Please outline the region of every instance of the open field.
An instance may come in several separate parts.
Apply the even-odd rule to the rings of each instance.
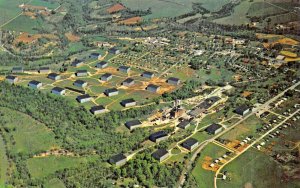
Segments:
[[[37,33],[37,29],[41,28],[45,26],[44,23],[41,18],[33,19],[30,18],[26,16],[22,15],[23,16],[20,16],[4,26],[3,29],[19,32],[26,32],[32,34],[33,34]]]
[[[247,185],[253,187],[272,187],[276,188],[287,187],[297,187],[297,185],[292,182],[282,182],[281,179],[283,174],[281,169],[270,157],[266,155],[261,152],[254,149],[250,149],[250,150],[243,154],[226,166],[223,170],[228,172],[228,176],[232,179],[223,181],[221,180],[217,180],[218,187],[227,188],[232,188],[243,187]]]
[[[199,158],[196,162],[196,165],[192,172],[192,174],[196,180],[198,185],[198,187],[213,187],[213,182],[214,172],[217,168],[218,165],[210,170],[207,169],[209,165],[213,162],[214,159],[219,157],[225,154],[227,150],[224,149],[212,143],[209,143],[203,150]]]
[[[209,10],[210,11],[215,11],[219,10],[222,6],[229,2],[229,0],[195,0],[197,1],[191,0],[179,0],[171,1],[149,0],[145,0],[141,1],[137,0],[122,0],[121,2],[127,7],[129,7],[134,10],[146,10],[150,8],[151,8],[152,14],[148,15],[143,18],[148,19],[156,18],[169,17],[174,17],[188,13],[192,11],[192,3],[203,3],[203,7]]]
[[[5,115],[1,117],[8,122],[4,126],[6,129],[11,130],[4,135],[6,139],[13,139],[13,143],[11,142],[7,143],[7,147],[11,152],[16,154],[19,153],[28,154],[32,154],[51,149],[52,148],[57,148],[59,144],[55,141],[54,137],[54,133],[50,130],[44,125],[38,122],[27,115],[23,114],[22,113],[5,108],[0,108],[0,111]],[[14,118],[18,116],[18,119]]]
[[[4,24],[11,19],[15,17],[19,14],[21,13],[21,9],[17,6],[25,2],[22,0],[8,0],[10,1],[4,0],[0,0],[0,10],[1,14],[0,21],[0,27],[3,23]]]
[[[68,157],[60,156],[62,157],[49,156],[51,157],[46,157],[34,158],[28,159],[27,164],[29,171],[33,178],[42,178],[54,173],[55,171],[60,170],[67,168],[70,168],[79,166],[87,162],[88,161],[84,158],[74,157]]]

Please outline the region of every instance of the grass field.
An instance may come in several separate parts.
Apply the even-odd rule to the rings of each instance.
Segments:
[[[23,16],[20,16],[4,26],[3,28],[7,30],[10,30],[20,32],[27,32],[31,34],[35,34],[38,33],[37,30],[39,28],[45,27],[44,23],[41,18],[33,19],[30,18],[26,16],[21,15]]]
[[[15,17],[19,14],[21,13],[21,9],[17,6],[21,4],[25,1],[21,0],[8,0],[10,1],[4,0],[0,0],[0,26],[5,23],[11,19]]]
[[[196,162],[196,165],[192,172],[192,174],[195,178],[198,185],[198,187],[213,187],[213,180],[215,172],[202,168],[202,165],[207,157],[214,159],[219,157],[226,153],[227,150],[224,149],[214,144],[210,143],[203,149],[199,158]]]
[[[219,10],[222,6],[230,1],[231,0],[175,0],[171,1],[149,0],[142,0],[144,1],[136,0],[122,0],[121,2],[127,7],[128,7],[134,10],[146,10],[151,7],[152,14],[150,15],[145,16],[146,19],[158,18],[167,17],[175,17],[192,11],[192,3],[203,3],[203,7],[211,11],[215,11]]]
[[[238,188],[243,187],[247,184],[252,187],[270,187],[274,188],[291,187],[297,187],[297,185],[292,182],[282,182],[280,177],[283,175],[282,171],[274,161],[270,157],[266,155],[261,152],[254,149],[251,149],[245,153],[226,166],[222,171],[228,171],[228,176],[230,176],[232,180],[221,181],[217,181],[218,187],[227,188]]]
[[[87,159],[86,158],[72,157],[68,157],[60,156],[62,157],[49,156],[51,157],[32,158],[27,160],[27,166],[29,170],[29,171],[33,178],[42,178],[54,173],[55,171],[60,170],[67,168],[70,168],[79,166],[85,163],[87,163]]]
[[[5,135],[6,140],[12,140],[12,142],[8,142],[7,145],[8,149],[13,153],[35,154],[35,153],[43,151],[48,150],[53,147],[58,147],[58,144],[54,138],[54,133],[50,130],[43,124],[36,121],[29,116],[19,112],[5,108],[0,108],[0,111],[5,115],[1,117],[6,120],[5,128],[10,130],[8,133],[7,131]],[[18,119],[14,118],[18,116]]]
[[[220,18],[213,21],[220,24],[222,24],[227,25],[225,24],[232,25],[238,25],[245,24],[249,23],[250,20],[246,17],[246,13],[247,13],[250,7],[253,3],[262,2],[262,0],[254,0],[253,2],[247,1],[242,1],[240,4],[235,7],[234,8],[234,12],[229,16],[222,18]]]

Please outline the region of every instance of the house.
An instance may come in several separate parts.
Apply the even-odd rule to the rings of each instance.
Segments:
[[[51,72],[50,68],[48,67],[40,67],[39,72],[39,73],[46,74]]]
[[[102,81],[108,81],[112,79],[112,74],[108,73],[106,73],[104,74],[100,77],[101,82]]]
[[[118,71],[126,73],[130,73],[129,72],[131,68],[127,66],[120,66],[118,69]]]
[[[38,81],[34,80],[33,80],[29,82],[28,85],[30,87],[36,89],[40,89],[38,88],[42,87],[42,83]]]
[[[191,151],[196,148],[199,144],[198,140],[197,140],[193,138],[190,138],[186,140],[181,144],[181,146],[190,151]]]
[[[6,81],[10,82],[8,83],[14,84],[18,81],[18,77],[17,76],[13,76],[10,75],[6,76]]]
[[[132,121],[127,121],[125,124],[126,127],[130,130],[132,130],[142,126],[142,122],[139,120],[130,120]]]
[[[234,112],[238,114],[243,116],[247,114],[249,111],[250,113],[250,109],[247,105],[244,105],[237,107]]]
[[[160,90],[160,86],[155,85],[153,84],[149,84],[146,89],[148,91],[156,93]]]
[[[89,58],[94,59],[100,59],[102,57],[100,53],[98,53],[94,52],[90,54],[89,57]]]
[[[54,81],[59,80],[61,79],[61,76],[58,74],[54,73],[50,73],[50,75],[49,73],[47,77],[52,80],[56,80]]]
[[[76,59],[71,63],[73,67],[78,67],[83,65],[85,63],[81,60]]]
[[[23,67],[13,67],[11,72],[14,73],[23,73],[24,71]]]
[[[111,97],[109,96],[114,96],[119,94],[119,92],[116,88],[112,88],[110,89],[106,89],[104,92],[105,95]]]
[[[124,86],[128,86],[126,87],[134,85],[135,81],[134,83],[134,79],[130,78],[128,78],[126,79],[122,82],[123,87]]]
[[[161,162],[168,158],[170,156],[169,152],[165,149],[160,149],[156,150],[153,154],[152,152],[152,157],[157,160]]]
[[[170,77],[169,79],[168,77],[167,83],[173,85],[179,85],[180,83],[180,79],[174,77]]]
[[[108,65],[108,63],[104,61],[100,61],[102,62],[97,63],[96,68],[102,69],[107,67]]]
[[[51,93],[58,95],[65,95],[66,90],[62,88],[58,87],[54,87],[51,91]]]
[[[91,107],[90,112],[95,115],[103,113],[106,111],[105,107],[101,105],[97,105],[99,106],[95,106]]]
[[[206,132],[210,134],[216,134],[220,133],[223,129],[223,127],[221,125],[214,123],[212,124],[204,130],[206,131]]]
[[[150,78],[150,79],[154,77],[154,73],[146,71],[147,72],[143,72],[142,75],[142,77],[146,78]]]
[[[109,53],[114,54],[116,55],[120,53],[120,50],[114,47],[110,49],[109,48]]]
[[[88,76],[86,75],[88,75],[88,71],[86,70],[79,70],[74,74],[78,77]]]
[[[84,103],[92,100],[92,97],[90,95],[86,94],[82,95],[81,95],[76,98],[76,100],[80,103]]]
[[[87,82],[82,80],[76,80],[73,84],[73,85],[78,87],[82,87],[82,88],[87,86]]]
[[[109,163],[113,165],[120,166],[124,165],[126,163],[127,159],[128,158],[124,155],[122,154],[118,154],[113,156],[109,159]]]
[[[124,107],[128,107],[135,106],[137,104],[135,100],[132,98],[128,99],[122,100],[120,104]]]
[[[149,136],[149,140],[153,141],[151,142],[157,142],[155,143],[162,141],[162,140],[166,140],[168,138],[168,134],[163,131],[159,131],[155,133],[154,133]]]
[[[188,129],[186,128],[190,127],[190,121],[188,120],[184,120],[182,121],[176,126],[182,129]]]

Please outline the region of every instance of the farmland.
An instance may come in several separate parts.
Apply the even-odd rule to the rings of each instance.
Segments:
[[[209,10],[210,11],[215,11],[219,10],[222,6],[229,2],[229,0],[220,0],[222,1],[214,0],[199,0],[195,1],[189,0],[164,1],[154,0],[144,0],[143,2],[135,0],[123,0],[122,2],[125,6],[129,7],[134,10],[146,10],[150,8],[151,8],[152,14],[145,16],[145,19],[149,19],[165,17],[175,17],[189,12],[192,11],[192,3],[203,3],[203,7]]]

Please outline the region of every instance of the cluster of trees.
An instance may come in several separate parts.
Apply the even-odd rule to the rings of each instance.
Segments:
[[[199,80],[192,79],[194,80],[188,80],[181,88],[170,93],[164,93],[162,96],[163,100],[168,101],[179,99],[181,100],[193,97],[198,95],[198,93],[194,91],[204,84]]]
[[[161,164],[151,156],[150,151],[145,152],[137,155],[135,159],[130,161],[120,169],[116,169],[114,173],[116,177],[127,177],[131,178],[136,181],[131,184],[139,184],[148,187],[152,187],[156,186],[161,187],[175,187],[181,172],[183,168],[183,164],[179,163],[168,165]],[[130,188],[134,185],[129,185]]]

